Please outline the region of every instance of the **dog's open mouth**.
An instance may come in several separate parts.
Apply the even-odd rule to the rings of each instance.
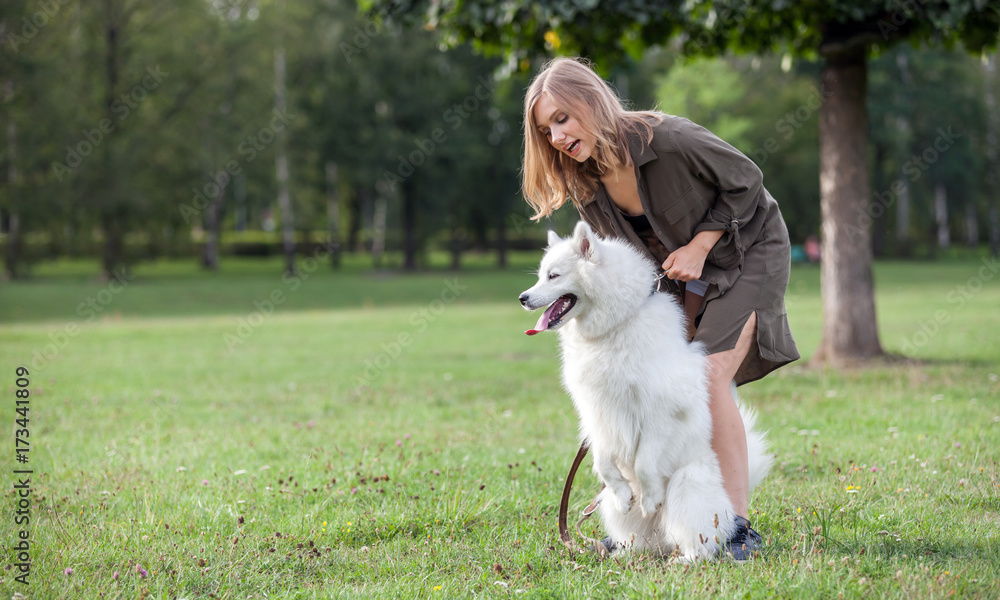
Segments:
[[[571,294],[567,294],[560,297],[548,307],[540,317],[534,329],[530,329],[525,332],[528,335],[533,335],[557,325],[561,322],[562,317],[571,310],[577,301],[577,297]]]

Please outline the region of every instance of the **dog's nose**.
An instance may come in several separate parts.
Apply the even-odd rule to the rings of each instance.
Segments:
[[[525,306],[528,301],[529,297],[529,296],[526,291],[525,293],[523,293],[519,296],[519,300],[522,306]]]

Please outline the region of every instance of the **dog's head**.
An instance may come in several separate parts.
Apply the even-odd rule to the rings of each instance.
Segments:
[[[523,307],[530,311],[547,306],[534,328],[525,332],[530,336],[546,330],[555,330],[576,316],[587,305],[588,297],[584,292],[584,287],[598,258],[600,241],[587,224],[581,220],[577,225],[571,238],[563,239],[552,231],[548,232],[548,246],[541,262],[536,285],[522,293],[519,298]]]
[[[577,224],[571,237],[564,239],[549,231],[549,245],[541,262],[537,284],[520,295],[520,302],[528,311],[547,306],[534,328],[525,333],[533,335],[541,331],[557,329],[572,320],[584,336],[598,336],[620,326],[633,317],[655,288],[655,266],[650,259],[642,254],[626,241],[615,239],[604,240],[597,236],[584,221]]]

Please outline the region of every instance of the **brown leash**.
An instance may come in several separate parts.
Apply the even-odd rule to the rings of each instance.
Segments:
[[[589,446],[585,440],[581,445],[568,472],[561,499],[559,508],[558,523],[560,538],[563,544],[573,552],[578,549],[568,528],[568,512],[570,495],[577,470],[588,452]],[[602,557],[607,556],[607,550],[601,541],[585,536],[580,530],[580,525],[595,512],[599,503],[598,497],[595,497],[582,513],[582,517],[576,524],[577,533]]]

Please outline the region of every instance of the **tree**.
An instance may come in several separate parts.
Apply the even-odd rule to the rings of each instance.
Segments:
[[[605,69],[651,46],[676,40],[686,55],[719,55],[729,50],[758,53],[782,49],[804,57],[819,57],[823,64],[819,82],[824,101],[820,109],[820,178],[822,229],[822,285],[824,321],[821,342],[813,360],[831,364],[883,356],[876,325],[870,227],[872,219],[867,157],[867,63],[870,56],[903,40],[959,43],[975,54],[995,45],[1000,31],[999,2],[972,0],[827,0],[805,3],[765,0],[634,2],[624,3],[595,0],[510,1],[499,5],[489,0],[417,0],[402,6],[393,0],[376,0],[367,4],[368,10],[386,12],[446,31],[454,40],[474,40],[483,51],[501,52],[522,69],[530,66],[530,58],[554,53],[586,55]]]
[[[793,244],[801,243],[818,232],[819,222],[818,140],[816,126],[822,96],[815,84],[815,66],[805,61],[794,61],[787,55],[771,57],[744,57],[702,58],[691,60],[676,60],[663,75],[656,76],[656,106],[666,113],[685,116],[707,128],[750,157],[765,174],[766,187],[779,205]],[[635,104],[641,108],[650,104]]]
[[[314,126],[307,134],[314,154],[304,159],[328,190],[327,163],[335,162],[339,190],[345,198],[361,198],[371,219],[372,249],[376,265],[387,245],[398,245],[403,251],[403,270],[417,270],[430,242],[445,241],[453,251],[453,266],[460,264],[460,252],[467,246],[470,228],[483,207],[495,208],[499,189],[487,182],[502,141],[509,139],[519,146],[518,135],[501,135],[506,131],[493,73],[498,61],[477,56],[468,46],[442,53],[437,33],[400,28],[398,23],[379,15],[350,22],[336,5],[315,12],[311,18],[318,22],[314,47],[289,56],[290,80],[300,71],[303,82],[295,91],[296,112]],[[514,174],[505,173],[508,182]]]

